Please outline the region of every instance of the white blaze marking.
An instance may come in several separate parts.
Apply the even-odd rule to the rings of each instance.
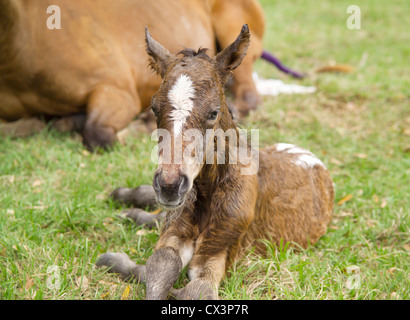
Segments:
[[[325,168],[326,168],[322,161],[317,158],[314,154],[307,150],[302,148],[300,148],[294,145],[285,143],[278,143],[280,144],[276,144],[276,150],[279,151],[284,151],[288,153],[295,154],[301,154],[295,162],[291,162],[295,164],[304,167],[304,168],[313,167],[316,165],[319,165]]]
[[[171,118],[174,122],[174,133],[177,137],[182,131],[182,128],[186,121],[192,110],[194,105],[192,100],[195,96],[195,90],[193,86],[193,83],[189,76],[181,74],[171,89],[168,93],[168,98],[173,108],[173,110],[170,115]]]

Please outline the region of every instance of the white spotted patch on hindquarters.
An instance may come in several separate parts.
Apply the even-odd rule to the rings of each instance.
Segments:
[[[305,168],[312,168],[317,165],[319,165],[323,167],[323,168],[327,168],[326,167],[321,160],[316,157],[313,153],[308,150],[298,147],[292,144],[282,143],[280,143],[275,145],[277,151],[281,151],[292,154],[299,154],[298,158],[294,161],[292,161],[292,163]]]

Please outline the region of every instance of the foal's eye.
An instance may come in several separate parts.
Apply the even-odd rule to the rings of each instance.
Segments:
[[[219,111],[215,111],[211,112],[208,118],[208,120],[215,120],[217,117],[219,113]]]
[[[150,107],[152,110],[156,118],[157,116],[158,118],[158,111],[155,107],[151,105],[151,107]]]

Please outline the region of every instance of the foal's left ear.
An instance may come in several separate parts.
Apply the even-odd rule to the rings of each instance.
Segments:
[[[218,69],[224,81],[230,73],[240,65],[247,52],[250,42],[250,33],[249,28],[247,24],[243,25],[240,33],[236,40],[230,45],[217,55],[215,59],[217,64]]]
[[[155,40],[152,37],[146,26],[145,29],[145,34],[146,50],[150,57],[150,66],[163,78],[169,66],[174,59],[174,56],[163,46]]]

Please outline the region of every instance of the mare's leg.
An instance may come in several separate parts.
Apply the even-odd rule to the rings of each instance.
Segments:
[[[87,108],[87,119],[83,133],[83,143],[91,152],[97,148],[106,149],[111,147],[117,140],[116,133],[127,126],[140,111],[141,107],[139,98],[135,93],[135,96],[128,91],[109,85],[101,85],[94,90],[90,97]]]
[[[256,89],[256,87],[252,77],[253,66],[253,62],[244,59],[244,63],[240,66],[243,68],[234,71],[232,88],[231,89],[234,95],[234,104],[238,111],[240,117],[244,117],[248,115],[251,110],[255,110],[262,101]]]
[[[212,10],[212,21],[216,35],[217,40],[221,48],[226,48],[237,37],[237,33],[246,22],[249,26],[251,34],[251,41],[247,54],[239,67],[233,73],[233,81],[231,90],[235,98],[234,102],[240,116],[246,116],[250,110],[257,108],[261,101],[260,97],[256,89],[252,76],[254,62],[262,55],[262,40],[265,30],[265,20],[263,10],[257,0],[219,0],[214,3]]]

